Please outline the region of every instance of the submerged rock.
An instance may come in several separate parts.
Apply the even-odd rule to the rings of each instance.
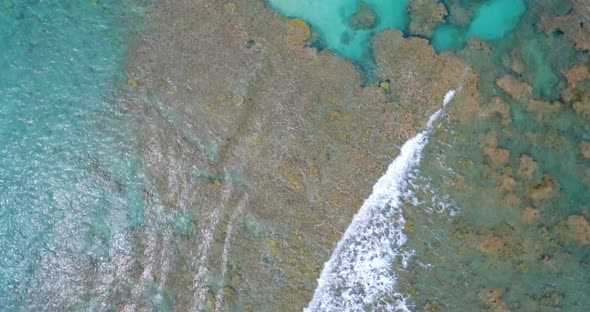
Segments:
[[[551,286],[547,287],[546,287],[545,291],[542,297],[540,298],[539,303],[541,306],[550,307],[554,307],[559,308],[561,305],[563,300],[563,296],[555,287]]]
[[[521,200],[519,196],[518,196],[514,193],[508,193],[503,199],[503,203],[509,206],[516,206],[520,204],[521,202]]]
[[[573,106],[576,112],[581,114],[586,117],[590,117],[590,98],[586,98],[584,101],[576,102]]]
[[[552,113],[559,111],[560,107],[560,103],[556,101],[551,103],[542,101],[534,100],[529,100],[525,106],[525,109],[530,112],[547,113],[547,114]]]
[[[377,22],[377,16],[373,9],[366,3],[360,2],[358,9],[356,13],[349,17],[348,22],[351,28],[356,29],[370,29],[375,27]]]
[[[583,141],[579,144],[579,148],[581,156],[585,159],[590,159],[590,143],[585,141]]]
[[[564,33],[568,40],[572,42],[575,48],[579,50],[590,50],[590,22],[587,21],[589,12],[588,3],[586,0],[574,0],[574,7],[568,15],[558,16],[554,15],[550,12],[545,13],[538,24],[539,27],[548,34],[553,34],[557,29]]]
[[[534,201],[538,201],[543,200],[548,198],[554,190],[556,185],[555,181],[552,177],[548,176],[544,176],[539,180],[533,182],[527,189],[527,197]]]
[[[497,147],[499,143],[498,140],[498,136],[497,132],[493,131],[487,132],[483,139],[483,142],[486,147],[496,148]]]
[[[482,238],[478,243],[477,248],[480,251],[491,256],[496,256],[505,245],[504,241],[498,236],[494,234],[492,234]]]
[[[496,81],[496,85],[512,97],[518,100],[523,100],[532,97],[532,87],[526,83],[510,75],[507,75],[500,78]]]
[[[482,108],[482,116],[490,118],[496,116],[500,117],[500,124],[505,125],[511,124],[512,120],[510,112],[510,106],[503,101],[500,97],[493,97],[487,105]]]
[[[539,210],[535,208],[531,207],[527,207],[522,211],[521,216],[524,223],[531,223],[539,219],[540,215],[541,215]]]
[[[565,74],[569,84],[570,84],[572,88],[576,88],[578,82],[588,79],[590,79],[590,63],[586,63],[584,64],[579,64],[574,66],[568,70]]]
[[[551,116],[560,111],[561,106],[560,102],[556,101],[551,103],[542,101],[534,100],[529,100],[525,106],[525,110],[534,114],[536,118],[540,120]]]
[[[234,220],[229,261],[240,262],[239,282],[232,282],[235,294],[224,297],[224,304],[252,305],[252,310],[300,311],[310,298],[320,270],[356,212],[403,143],[423,129],[430,115],[441,106],[442,99],[447,92],[477,78],[467,65],[451,54],[436,55],[426,39],[404,38],[400,32],[390,30],[376,36],[376,59],[385,66],[379,67],[378,80],[385,83],[362,87],[362,76],[354,64],[328,50],[319,51],[305,46],[312,32],[303,20],[285,18],[264,6],[264,1],[236,2],[236,14],[229,16],[222,1],[205,0],[197,11],[194,1],[171,1],[164,10],[156,9],[149,16],[151,32],[131,51],[129,73],[143,82],[135,90],[158,94],[158,99],[140,97],[133,107],[138,117],[138,144],[144,147],[150,190],[156,198],[170,198],[164,208],[184,210],[200,216],[194,227],[216,233],[210,248],[205,238],[180,240],[175,251],[182,255],[169,260],[176,275],[184,277],[165,289],[181,300],[174,302],[176,310],[189,310],[192,303],[204,300],[195,296],[195,283],[200,283],[199,271],[209,270],[213,276],[221,266],[224,238],[229,232],[229,221]],[[185,172],[196,168],[212,168],[211,173],[236,172],[247,182],[237,185],[230,178],[210,183],[207,179],[187,179]],[[267,238],[286,248],[268,249]],[[475,92],[473,83],[464,85],[463,91]],[[184,250],[192,250],[189,264],[183,254]],[[213,158],[207,152],[210,145],[216,152]],[[211,260],[200,262],[204,254]],[[297,231],[305,235],[288,235]],[[252,39],[255,45],[245,46]],[[236,215],[236,206],[243,210]]]
[[[447,114],[451,117],[452,120],[461,124],[465,124],[472,121],[481,114],[480,101],[480,96],[474,87],[472,88],[467,88],[458,94],[455,98],[455,105],[450,106],[447,110]],[[467,82],[476,85],[478,77],[473,77],[473,81]]]
[[[532,179],[534,174],[537,170],[538,169],[538,165],[536,161],[534,161],[532,157],[528,155],[522,155],[520,159],[519,168],[517,173],[518,175],[526,180],[528,180]]]
[[[516,184],[514,178],[508,175],[502,175],[498,186],[499,190],[507,192],[511,192],[513,191]]]
[[[484,149],[484,153],[491,162],[496,165],[504,164],[508,162],[510,154],[510,151],[506,149],[498,148],[493,148],[489,147],[491,148],[486,148]]]
[[[444,23],[444,19],[448,13],[443,3],[440,3],[436,0],[412,0],[409,4],[407,9],[410,15],[411,20],[409,28],[411,34],[429,37],[431,36],[434,28],[440,24]]]
[[[479,290],[478,297],[480,300],[486,307],[489,311],[500,312],[504,312],[508,311],[508,307],[501,299],[502,295],[502,291],[498,288],[493,288],[484,288]]]
[[[518,50],[513,50],[511,54],[510,65],[510,69],[516,73],[520,75],[522,75],[525,71],[525,65],[521,58],[518,54],[519,54]]]
[[[567,221],[567,225],[574,237],[577,241],[584,245],[590,245],[590,224],[586,218],[582,215],[575,215],[569,217]]]
[[[457,25],[461,27],[467,27],[472,18],[473,11],[466,8],[458,2],[452,2],[449,7],[449,22],[454,25]]]

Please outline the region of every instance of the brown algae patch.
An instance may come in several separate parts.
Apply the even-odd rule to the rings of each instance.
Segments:
[[[444,5],[435,0],[411,0],[407,9],[412,18],[410,23],[409,28],[411,34],[429,37],[431,36],[434,28],[443,23],[445,18],[448,14]]]
[[[509,311],[507,305],[503,302],[501,297],[503,292],[498,288],[481,288],[478,293],[478,297],[485,306],[487,311],[500,312],[505,312]]]
[[[527,197],[533,201],[537,201],[547,199],[554,191],[556,187],[556,182],[552,177],[548,176],[544,176],[539,179],[531,182],[527,189]]]
[[[590,159],[590,143],[586,141],[582,141],[579,145],[579,151],[582,158],[586,159]]]
[[[533,223],[539,219],[541,215],[540,211],[538,209],[531,207],[526,207],[522,212],[522,220],[527,224]]]
[[[290,20],[288,30],[286,35],[290,43],[295,46],[300,46],[311,37],[311,31],[309,27],[306,22],[300,19],[297,18]]]
[[[571,232],[574,238],[579,242],[584,245],[590,245],[590,222],[582,215],[576,215],[574,216],[570,216],[567,221],[567,225]]]

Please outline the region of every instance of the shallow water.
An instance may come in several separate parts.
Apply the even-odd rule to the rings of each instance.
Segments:
[[[408,0],[398,0],[394,1],[382,0],[371,0],[360,2],[356,0],[339,0],[321,1],[309,0],[299,1],[269,0],[268,2],[272,7],[285,16],[302,19],[311,25],[312,29],[318,33],[320,37],[316,43],[319,48],[327,48],[358,63],[364,64],[370,62],[371,56],[370,38],[374,34],[387,28],[406,29],[408,22],[406,11]],[[357,13],[363,4],[370,8],[375,20],[372,25],[359,28],[354,26],[351,17]]]
[[[400,268],[401,263],[391,264],[398,278],[396,290],[401,292],[397,300],[410,296],[403,302],[415,310],[452,311],[475,311],[482,307],[528,311],[560,309],[583,312],[590,304],[585,295],[588,291],[590,249],[571,237],[572,229],[567,226],[568,218],[578,215],[589,216],[589,162],[580,157],[578,144],[590,136],[587,119],[566,106],[551,114],[532,111],[523,103],[506,96],[495,84],[495,77],[511,72],[505,61],[511,54],[522,59],[523,69],[522,78],[532,86],[532,96],[539,100],[559,100],[567,84],[562,74],[575,64],[587,61],[587,51],[576,51],[562,33],[544,34],[535,28],[542,14],[550,10],[566,12],[571,5],[565,2],[560,6],[552,1],[514,1],[492,0],[475,2],[465,5],[459,1],[443,1],[447,7],[455,6],[445,24],[438,26],[430,39],[437,51],[455,50],[482,74],[479,88],[485,97],[480,103],[483,107],[494,96],[499,96],[510,105],[512,124],[496,119],[482,119],[467,125],[448,124],[436,132],[432,144],[425,149],[423,165],[407,181],[414,187],[407,195],[405,211],[407,244],[395,246],[395,253],[414,253],[409,268]],[[359,280],[351,274],[349,281],[328,263],[311,305],[319,310],[331,310],[326,306],[319,308],[321,303],[354,301],[354,287],[347,284]],[[498,167],[482,156],[486,134],[497,137],[499,147],[507,149],[510,155],[506,164]],[[554,179],[557,190],[546,200],[531,199],[530,191],[547,179]],[[528,180],[517,174],[525,155],[529,155],[539,165]],[[490,53],[465,49],[470,38],[479,39],[495,48]],[[395,229],[399,225],[394,222],[371,228],[371,239],[386,239],[379,231]],[[340,249],[356,246],[346,233],[332,257],[340,258]],[[453,23],[458,5],[469,18],[461,25]],[[494,292],[503,299],[494,304],[487,300],[485,291]],[[502,179],[510,179],[516,185],[505,192],[501,190]],[[539,216],[531,222],[526,215],[527,209],[537,209]],[[492,252],[484,248],[494,239],[502,246]],[[377,259],[365,259],[365,265],[378,269]],[[320,36],[325,36],[326,25],[317,28]],[[335,46],[334,52],[355,59]],[[333,285],[334,292],[329,294],[324,285]],[[397,301],[381,296],[382,303]],[[375,277],[373,282],[383,286],[383,281]],[[286,15],[305,18],[304,13]],[[360,238],[369,233],[356,233]],[[365,301],[365,308],[372,309]]]
[[[143,13],[142,8],[128,1],[62,1],[58,2],[36,1],[4,1],[0,9],[0,44],[3,48],[0,61],[0,205],[0,311],[31,310],[97,309],[111,304],[108,299],[119,279],[124,278],[130,247],[127,235],[129,228],[141,222],[144,203],[139,195],[143,175],[137,154],[125,126],[125,117],[115,108],[117,84],[126,80],[121,76],[126,48],[126,37]]]
[[[426,129],[404,143],[399,154],[373,188],[371,196],[365,201],[335,249],[330,259],[325,265],[318,281],[318,286],[306,311],[327,310],[344,310],[379,309],[409,311],[404,294],[395,292],[396,279],[395,272],[391,270],[392,266],[406,267],[408,258],[412,256],[412,252],[400,252],[407,239],[403,232],[405,221],[402,215],[403,199],[411,182],[413,170],[421,163],[422,151],[428,143],[431,134],[446,105],[452,100],[457,90],[450,90],[442,99],[442,107],[429,118]]]
[[[588,181],[583,172],[588,165],[580,162],[572,151],[565,157],[553,148],[531,146],[523,136],[513,134],[511,138],[501,140],[500,146],[509,148],[511,155],[509,164],[498,170],[506,173],[513,168],[516,181],[515,193],[519,199],[516,203],[509,200],[510,192],[498,190],[499,176],[490,173],[487,160],[473,151],[473,145],[484,140],[483,133],[502,130],[492,123],[479,123],[467,129],[449,125],[438,133],[439,144],[425,149],[425,165],[421,168],[416,190],[416,204],[405,209],[405,216],[413,225],[408,230],[408,246],[417,252],[409,271],[401,272],[400,285],[412,292],[415,307],[436,307],[443,310],[469,311],[482,306],[478,290],[488,287],[500,288],[505,303],[509,308],[525,311],[548,311],[559,308],[570,311],[584,311],[589,304],[585,295],[589,291],[588,284],[588,247],[577,242],[569,236],[566,221],[570,215],[588,215],[588,208],[584,206],[589,200],[587,196]],[[526,198],[528,183],[517,177],[519,156],[528,153],[540,164],[537,179],[543,174],[554,176],[559,186],[559,194],[547,201],[535,202]],[[502,244],[497,253],[485,253],[481,243],[491,236],[500,238]],[[540,218],[530,222],[524,213],[526,207],[534,207],[540,211]],[[540,140],[550,140],[551,133],[539,131]]]
[[[329,249],[320,245],[336,241],[339,234],[324,223],[315,235],[331,238],[319,243],[298,230],[307,227],[306,212],[285,207],[267,212],[252,206],[251,202],[272,205],[284,196],[287,204],[328,196],[313,187],[331,169],[307,158],[268,175],[241,171],[240,151],[276,158],[259,150],[268,137],[262,132],[230,134],[242,112],[254,119],[250,96],[257,98],[247,79],[275,80],[250,63],[246,75],[238,67],[256,58],[227,58],[232,70],[210,55],[220,67],[195,66],[238,76],[239,85],[218,86],[221,93],[193,98],[174,98],[176,89],[211,90],[202,77],[142,77],[143,68],[126,69],[137,74],[137,80],[125,75],[129,47],[140,30],[147,2],[103,0],[50,3],[39,1],[4,1],[0,7],[0,46],[6,47],[0,55],[0,257],[0,310],[189,310],[193,311],[270,310],[279,301],[314,311],[359,310],[466,311],[492,310],[537,311],[585,311],[590,304],[590,249],[571,227],[570,217],[590,217],[590,161],[580,155],[580,141],[590,141],[589,113],[577,112],[574,101],[590,88],[590,80],[580,81],[573,95],[566,95],[569,84],[564,74],[574,65],[589,62],[589,52],[576,48],[564,30],[540,31],[541,17],[544,13],[570,14],[574,1],[442,0],[448,14],[428,39],[438,52],[452,51],[479,72],[480,116],[461,124],[450,117],[454,105],[461,105],[461,81],[457,81],[457,99],[435,115],[417,136],[408,140],[363,205],[347,211],[360,210],[323,269],[308,255]],[[374,69],[371,36],[390,27],[409,35],[411,1],[366,0],[294,1],[269,0],[265,2],[282,15],[307,21],[314,33],[307,43],[348,59],[365,71]],[[326,120],[314,119],[336,101],[348,101],[347,95],[321,96],[313,118],[301,113],[306,129],[290,130],[330,136],[312,127],[351,126],[362,115],[330,110]],[[508,73],[531,85],[529,98],[559,105],[532,109],[527,101],[512,97],[498,87],[495,80]],[[259,1],[216,7],[229,21],[232,14],[255,14]],[[181,37],[182,44],[173,45],[174,57],[186,58],[187,65],[202,61],[191,53],[191,41]],[[240,44],[239,54],[260,53],[259,46],[269,47],[252,39]],[[485,153],[490,147],[508,150],[507,160],[496,163]],[[486,113],[495,97],[506,103],[508,114]],[[169,56],[149,55],[141,60],[167,69]],[[340,200],[335,192],[326,206],[303,207],[311,212],[336,206]],[[345,228],[353,214],[342,213],[330,219]],[[396,98],[397,87],[380,82],[390,100]],[[527,174],[522,161],[529,156],[538,166]],[[280,146],[287,155],[307,150],[297,146]],[[166,23],[179,12],[157,11]],[[269,196],[252,185],[262,185],[277,191]],[[289,196],[309,188],[310,199]],[[288,111],[291,97],[275,105]],[[350,140],[349,132],[336,134],[341,141]],[[142,90],[152,79],[156,90]],[[160,39],[157,34],[147,40],[148,46]],[[420,103],[400,103],[404,110]],[[306,141],[293,134],[295,145]],[[256,285],[268,286],[269,292],[261,292]],[[262,157],[251,162],[273,163]],[[295,273],[281,269],[290,265]],[[235,137],[244,143],[229,143]]]
[[[520,19],[526,8],[526,4],[524,0],[518,0],[514,1],[508,0],[494,0],[490,1],[479,1],[471,4],[475,9],[472,14],[472,18],[466,27],[462,27],[448,23],[437,27],[434,32],[432,38],[432,43],[437,51],[441,51],[459,49],[464,47],[466,41],[470,38],[477,38],[489,41],[501,39],[518,25]],[[445,1],[445,4],[450,5],[455,1]]]

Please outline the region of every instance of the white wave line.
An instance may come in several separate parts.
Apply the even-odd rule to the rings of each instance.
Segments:
[[[393,261],[400,261],[405,268],[412,253],[399,251],[407,239],[402,230],[405,223],[402,213],[402,196],[408,183],[410,172],[420,163],[422,151],[428,142],[428,137],[433,129],[433,124],[441,115],[444,107],[452,100],[459,89],[446,92],[443,101],[443,107],[434,113],[429,119],[426,129],[404,143],[399,154],[389,166],[385,175],[381,177],[373,187],[373,192],[363,204],[337,245],[330,259],[326,262],[318,280],[318,284],[311,301],[304,311],[308,312],[325,311],[351,311],[364,310],[368,306],[375,310],[382,308],[393,311],[410,311],[406,304],[407,298],[394,290],[396,279],[392,271]],[[392,300],[381,300],[389,295]]]
[[[164,231],[162,239],[162,247],[160,256],[161,266],[161,274],[160,281],[158,289],[161,294],[164,290],[168,280],[168,273],[170,269],[173,250],[171,247],[173,237],[171,231],[167,229]],[[158,293],[158,300],[161,301],[162,297]]]
[[[215,207],[209,221],[209,226],[203,232],[203,240],[198,249],[201,256],[199,259],[199,268],[194,278],[193,283],[194,294],[192,311],[196,312],[199,311],[199,304],[205,301],[207,290],[207,286],[204,282],[204,277],[208,270],[207,265],[209,258],[211,243],[213,239],[213,233],[219,222],[220,217],[219,215],[220,209]],[[223,211],[226,201],[227,203],[231,195],[232,189],[228,173],[226,171],[226,180],[227,182],[222,190],[222,195],[221,208]]]
[[[225,281],[225,277],[227,269],[227,265],[229,257],[229,251],[232,233],[234,224],[237,217],[242,211],[247,201],[247,193],[242,200],[241,200],[231,216],[227,226],[227,231],[224,243],[224,246],[222,254],[222,265],[221,269],[222,271],[221,280],[223,284]],[[216,296],[216,302],[214,311],[221,311],[223,302],[224,290],[222,286]]]
[[[124,312],[130,312],[135,311],[139,308],[137,306],[140,302],[143,290],[149,282],[153,280],[154,271],[153,269],[153,265],[155,262],[155,252],[157,245],[157,236],[154,229],[148,228],[146,231],[144,241],[146,247],[143,254],[144,258],[142,262],[143,270],[140,281],[134,288],[131,294],[131,299],[130,303],[126,305],[123,309]]]

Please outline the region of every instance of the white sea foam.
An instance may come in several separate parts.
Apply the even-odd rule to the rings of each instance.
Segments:
[[[405,223],[402,213],[402,197],[408,185],[411,171],[420,163],[422,151],[426,145],[434,123],[442,115],[442,107],[430,117],[426,129],[407,141],[402,147],[399,155],[389,166],[386,173],[374,185],[372,194],[365,201],[338,243],[330,259],[325,264],[318,281],[318,285],[309,306],[303,310],[307,312],[326,311],[342,311],[377,310],[383,308],[389,311],[410,311],[406,303],[407,297],[395,291],[396,278],[391,267],[398,261],[405,268],[412,252],[404,252],[400,249],[407,239],[402,230]],[[449,103],[458,90],[451,90],[444,96],[443,107]]]

